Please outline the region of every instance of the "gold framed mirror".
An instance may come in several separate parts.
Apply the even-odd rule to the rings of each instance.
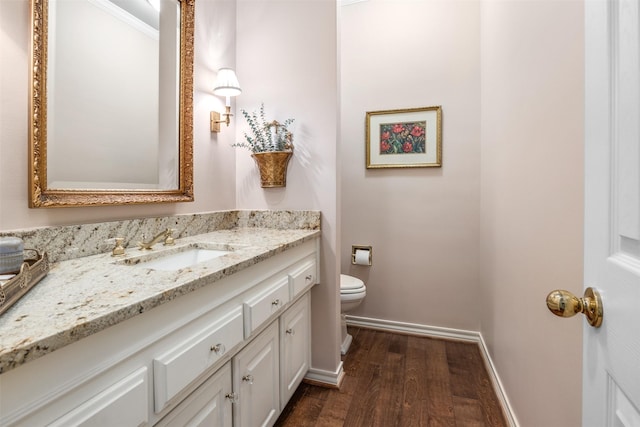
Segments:
[[[29,207],[36,208],[183,202],[193,201],[193,108],[194,0],[160,0],[156,2],[145,0],[31,0],[32,43],[31,47],[29,145]],[[141,2],[136,10],[129,7],[137,1]]]

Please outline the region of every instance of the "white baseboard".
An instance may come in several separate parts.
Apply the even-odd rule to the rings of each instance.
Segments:
[[[341,384],[343,378],[345,374],[343,368],[343,362],[341,361],[338,367],[335,372],[320,369],[310,368],[304,378],[306,382],[307,381],[319,385],[331,388],[339,388]]]
[[[347,325],[365,328],[427,337],[442,338],[477,343],[484,361],[488,374],[497,397],[501,405],[507,421],[511,427],[519,427],[518,423],[513,410],[487,348],[484,340],[480,332],[438,327],[378,319],[347,315],[346,318]]]
[[[498,398],[503,408],[508,423],[513,427],[519,427],[519,424],[512,409],[510,402],[506,394],[494,364],[491,358],[487,347],[482,335],[478,332],[479,340],[478,344],[480,348],[480,352],[483,357],[491,382]]]
[[[370,318],[346,315],[346,319],[347,325],[379,330],[424,336],[445,338],[471,342],[479,342],[479,333],[477,332],[447,328],[438,327],[409,323]]]

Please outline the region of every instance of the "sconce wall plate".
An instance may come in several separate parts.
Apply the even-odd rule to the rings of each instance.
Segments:
[[[219,133],[221,130],[220,125],[221,121],[220,119],[220,115],[221,114],[216,111],[211,111],[210,114],[210,126],[211,132]]]

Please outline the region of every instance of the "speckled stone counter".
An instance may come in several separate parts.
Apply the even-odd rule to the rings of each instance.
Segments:
[[[68,259],[68,256],[51,256],[54,260],[48,275],[11,308],[0,316],[0,374],[111,326],[228,276],[320,235],[320,216],[318,212],[303,213],[258,211],[232,211],[223,213],[224,220],[214,224],[221,229],[210,230],[211,222],[192,216],[188,218],[170,217],[160,220],[145,220],[160,228],[183,221],[204,224],[199,229],[200,233],[191,234],[192,228],[186,227],[177,233],[176,246],[163,247],[161,243],[156,245],[153,254],[160,256],[162,252],[193,243],[212,244],[233,248],[229,254],[176,271],[152,270],[139,265],[127,265],[125,260],[140,256],[141,250],[129,247],[124,257],[112,257],[109,248],[108,252]],[[107,235],[113,236],[113,230],[131,228],[130,224],[109,223],[78,226],[98,236],[89,246],[97,248]],[[31,235],[34,243],[48,234],[46,230],[38,234],[33,231],[12,233],[12,235]],[[40,247],[53,247],[40,240]],[[68,230],[57,230],[50,233],[63,233]]]

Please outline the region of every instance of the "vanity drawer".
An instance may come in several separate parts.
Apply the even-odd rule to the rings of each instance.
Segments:
[[[175,396],[208,368],[212,366],[224,356],[227,350],[231,349],[243,340],[243,326],[242,309],[239,305],[220,316],[213,323],[153,360],[155,411],[159,412],[166,406],[167,402]]]
[[[275,313],[279,311],[289,300],[288,277],[282,277],[282,278],[245,302],[244,305],[244,335],[247,339],[251,334],[256,329]]]
[[[310,285],[315,284],[317,280],[317,266],[314,258],[304,261],[291,272],[289,274],[289,285],[291,298],[293,298],[299,294]]]
[[[62,417],[48,425],[53,427],[76,426],[129,426],[146,425],[148,421],[148,382],[147,367],[142,367],[89,399]]]

